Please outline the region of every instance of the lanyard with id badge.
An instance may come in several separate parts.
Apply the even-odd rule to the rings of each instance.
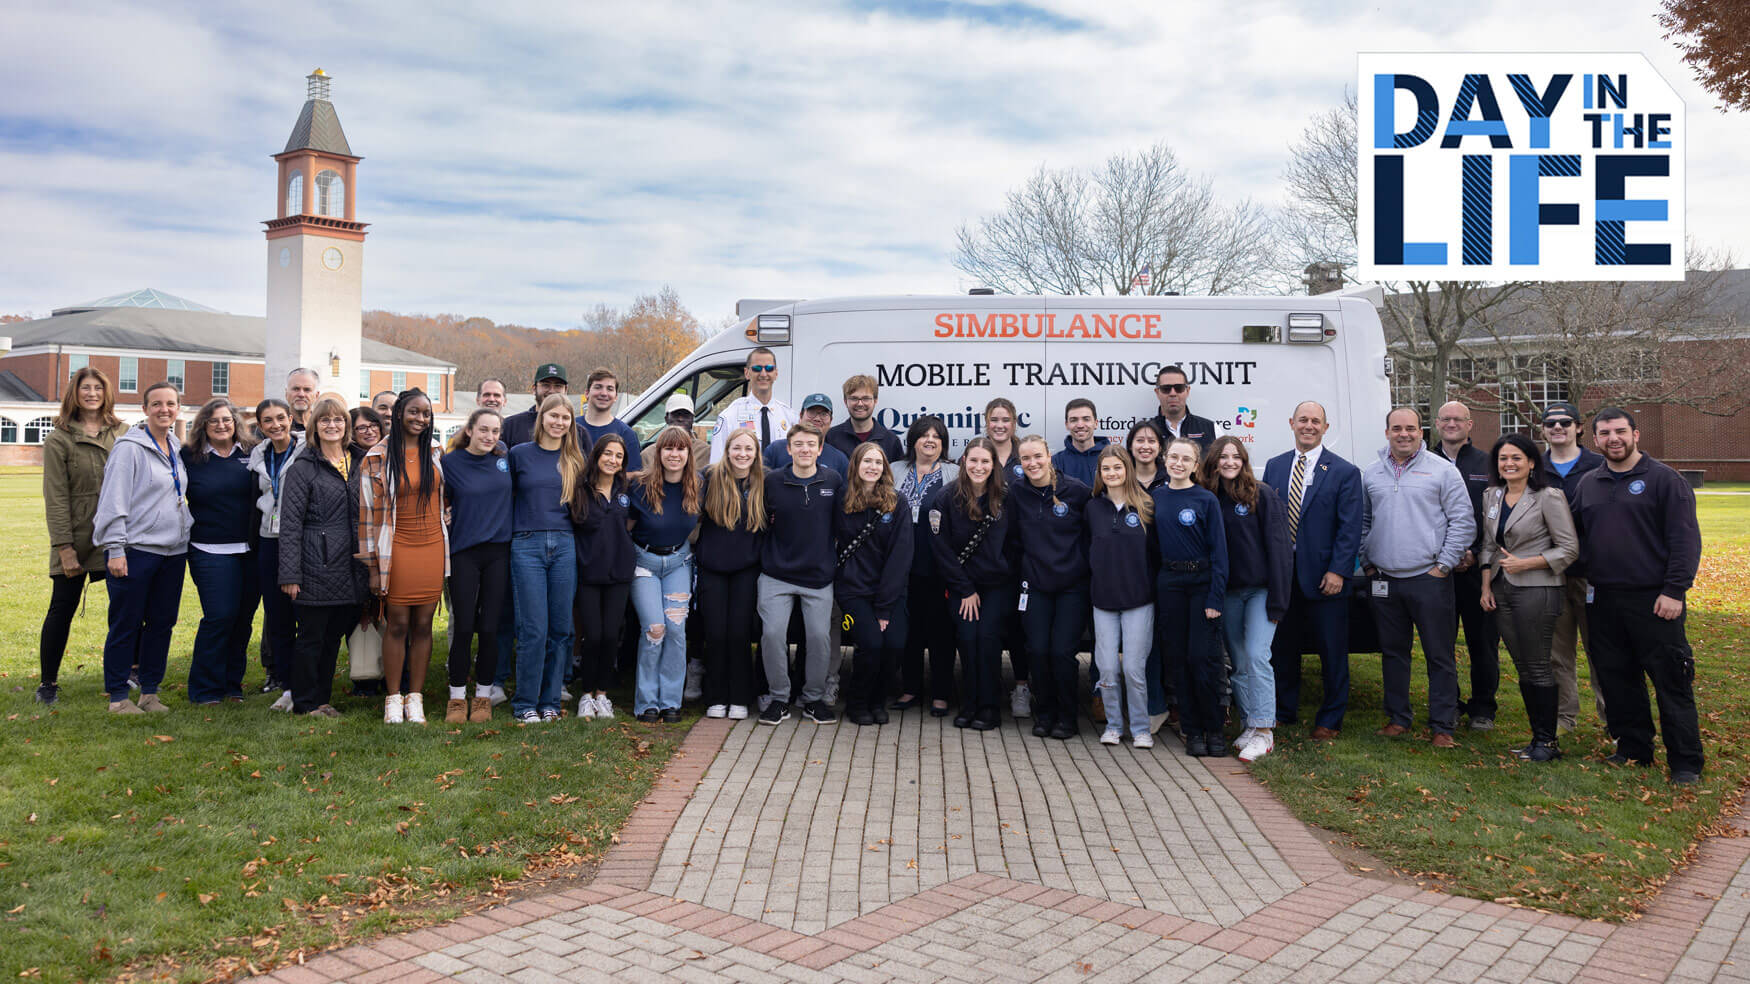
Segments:
[[[179,506],[186,506],[186,501],[184,495],[176,462],[177,456],[174,450],[174,443],[168,434],[164,450],[170,471]],[[156,437],[152,437],[154,448],[157,449]]]
[[[289,444],[285,452],[276,454],[270,443],[266,451],[265,462],[273,496],[272,512],[269,517],[269,534],[276,537],[280,534],[280,501],[281,477],[286,463],[296,449],[295,442]]]

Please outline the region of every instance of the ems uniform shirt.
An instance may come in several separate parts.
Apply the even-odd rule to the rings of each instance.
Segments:
[[[662,550],[677,547],[686,541],[698,522],[698,515],[686,512],[684,490],[679,482],[663,482],[660,500],[660,514],[641,482],[632,482],[628,491],[628,514],[633,523],[631,532],[634,542],[647,549]]]
[[[483,543],[509,543],[513,528],[513,482],[508,455],[488,454],[476,455],[464,448],[444,455],[441,460],[445,489],[451,509],[450,543],[452,554]]]
[[[635,572],[635,548],[627,524],[630,508],[630,495],[624,481],[616,481],[612,493],[605,497],[593,489],[586,492],[589,502],[589,512],[575,524],[575,546],[579,567],[580,584],[601,585],[631,583]]]
[[[1170,485],[1159,487],[1150,493],[1154,504],[1156,540],[1164,571],[1173,569],[1173,565],[1203,561],[1210,578],[1210,588],[1205,607],[1220,610],[1224,607],[1228,562],[1224,523],[1220,515],[1220,503],[1216,496],[1201,486],[1193,485],[1183,489],[1174,489]]]
[[[720,414],[713,428],[710,443],[710,461],[714,462],[720,459],[728,436],[736,430],[748,429],[758,438],[762,437],[763,426],[769,425],[769,440],[762,441],[762,452],[767,444],[785,442],[789,429],[800,419],[789,406],[774,396],[768,403],[762,404],[751,394],[731,402]]]
[[[733,528],[725,528],[712,519],[708,510],[701,510],[699,531],[694,551],[696,565],[702,570],[720,574],[731,574],[758,565],[764,533],[749,531],[748,479],[730,479],[736,482],[741,504],[741,515]],[[709,473],[703,478],[701,502],[707,502],[715,479]]]
[[[846,514],[841,507],[834,509],[834,536],[837,555],[846,557],[835,575],[835,595],[841,601],[870,598],[878,618],[889,618],[907,589],[914,545],[910,507],[904,498],[897,497],[895,509],[883,512],[872,508]],[[859,545],[845,555],[854,543]]]
[[[1597,587],[1625,590],[1655,590],[1680,601],[1692,585],[1702,550],[1693,491],[1677,471],[1643,453],[1634,468],[1618,474],[1607,466],[1593,469],[1579,482],[1572,508],[1590,583]]]
[[[1084,513],[1090,498],[1089,487],[1074,478],[1060,476],[1055,488],[1039,488],[1026,481],[1009,487],[1007,506],[1015,511],[1017,536],[1021,553],[1021,577],[1031,591],[1054,593],[1083,585],[1087,582],[1089,570],[1088,544]]]
[[[547,531],[571,531],[572,527],[569,511],[562,497],[563,485],[558,469],[559,451],[543,449],[537,443],[529,442],[512,447],[508,456],[514,491],[512,513],[512,523],[514,532]]]
[[[623,472],[630,473],[639,471],[643,468],[639,438],[635,431],[627,424],[617,418],[610,419],[608,423],[598,427],[590,424],[580,416],[577,424],[589,437],[590,441],[587,447],[593,447],[595,441],[608,434],[617,434],[625,442],[626,460],[623,466]],[[704,462],[696,462],[696,468],[703,468]]]
[[[1152,532],[1134,508],[1120,509],[1104,495],[1091,497],[1086,507],[1085,522],[1089,535],[1090,579],[1090,600],[1094,607],[1106,611],[1124,611],[1152,604],[1155,596],[1154,574],[1150,560],[1150,539]]]
[[[987,493],[977,498],[982,519],[976,521],[969,516],[965,507],[956,502],[956,485],[946,485],[926,500],[924,521],[929,530],[932,551],[942,578],[957,597],[965,597],[986,589],[1011,583],[1016,577],[1009,544],[1013,513],[1012,503],[1006,503],[1000,516],[991,517]],[[982,539],[963,562],[960,555],[981,525],[985,527]]]
[[[809,589],[824,588],[832,583],[836,556],[833,549],[833,513],[842,507],[841,493],[844,480],[834,471],[817,467],[812,475],[806,478],[795,475],[793,467],[788,466],[765,476],[765,490],[769,527],[761,548],[761,573],[786,583]]]

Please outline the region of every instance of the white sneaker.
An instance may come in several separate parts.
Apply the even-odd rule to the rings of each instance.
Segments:
[[[586,694],[578,699],[577,714],[578,719],[594,719],[597,715],[594,695]]]
[[[731,720],[746,720],[749,716],[749,708],[744,705],[729,705],[727,711],[727,718]]]
[[[571,700],[573,696],[567,687],[562,687],[561,700],[563,702]]]
[[[836,707],[839,705],[840,691],[839,682],[835,679],[828,682],[824,690],[822,700],[828,707]]]
[[[1115,727],[1108,727],[1100,738],[1100,742],[1105,745],[1119,745],[1121,742],[1121,732]]]
[[[516,718],[519,725],[533,725],[540,724],[542,720],[541,715],[536,711],[531,709],[524,712]]]
[[[487,695],[491,706],[495,707],[504,703],[509,699],[506,693],[502,687],[495,684],[488,689]]]
[[[385,697],[383,720],[385,724],[399,724],[405,721],[403,697],[399,694],[392,694]]]
[[[1253,727],[1247,727],[1234,739],[1231,748],[1236,752],[1243,750],[1245,746],[1257,733],[1257,729]]]
[[[603,720],[613,720],[616,714],[610,699],[606,694],[595,695],[594,701],[597,718]]]
[[[715,718],[719,719],[727,717],[728,711],[727,705],[719,704],[709,705],[705,712],[705,718]]]
[[[426,720],[423,709],[423,693],[415,692],[405,695],[405,722],[415,724],[425,724]]]
[[[1133,747],[1141,749],[1148,749],[1154,747],[1154,740],[1151,735],[1144,733],[1133,738]]]
[[[540,712],[539,716],[542,723],[551,723],[559,721],[562,715],[558,710],[548,708]]]
[[[293,709],[293,699],[289,690],[283,691],[279,698],[271,705],[270,710],[289,712]]]
[[[1031,717],[1031,701],[1032,697],[1029,685],[1025,682],[1017,682],[1012,694],[1011,708],[1013,716],[1018,719]]]
[[[702,660],[693,659],[687,662],[683,693],[683,700],[696,700],[703,697],[702,684],[705,672]]]
[[[1265,731],[1256,731],[1249,742],[1240,750],[1238,758],[1245,763],[1250,763],[1270,753],[1274,746],[1272,733]]]
[[[1168,719],[1168,713],[1149,714],[1149,730],[1151,735],[1159,732]]]

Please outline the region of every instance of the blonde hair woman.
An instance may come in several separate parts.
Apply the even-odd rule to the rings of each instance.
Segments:
[[[513,486],[511,570],[517,630],[516,691],[512,703],[513,715],[521,725],[556,721],[560,718],[563,676],[572,648],[574,599],[578,575],[573,527],[569,506],[582,482],[586,464],[571,404],[563,394],[549,394],[537,409],[533,440],[513,446],[508,454]]]
[[[698,612],[704,637],[704,695],[707,717],[747,718],[754,694],[752,645],[756,637],[757,602],[760,550],[766,526],[764,471],[758,439],[750,428],[732,433],[726,440],[722,457],[707,468],[703,477],[703,507],[694,555],[697,573]]]
[[[877,442],[860,443],[853,451],[841,509],[834,516],[834,538],[838,554],[834,594],[844,617],[843,626],[857,652],[846,702],[846,717],[857,726],[888,723],[885,688],[897,668],[904,647],[907,629],[905,592],[908,584],[915,540],[909,503],[897,494],[886,454]]]
[[[1089,603],[1088,583],[1089,567],[1088,536],[1083,516],[1092,491],[1077,478],[1057,474],[1046,439],[1038,435],[1027,435],[1017,444],[1023,479],[1010,485],[1021,558],[1020,578],[1027,586],[1023,618],[1033,699],[1033,735],[1064,740],[1076,735],[1077,652]]]

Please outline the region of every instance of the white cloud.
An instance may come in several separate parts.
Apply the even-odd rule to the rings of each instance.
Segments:
[[[0,206],[11,232],[0,244],[0,311],[37,311],[147,284],[240,313],[261,311],[265,262],[259,222],[274,213],[273,164],[302,102],[302,76],[318,63],[335,76],[334,100],[360,165],[359,218],[368,222],[366,305],[405,311],[452,312],[564,328],[597,302],[617,305],[671,282],[703,321],[715,322],[738,297],[962,290],[951,260],[955,227],[1000,206],[1004,192],[1041,164],[1076,167],[1167,139],[1190,169],[1212,175],[1223,195],[1276,202],[1287,149],[1310,116],[1339,102],[1360,50],[1490,50],[1557,42],[1566,50],[1643,50],[1690,101],[1689,220],[1696,239],[1749,254],[1750,207],[1735,187],[1750,141],[1740,118],[1714,113],[1640,0],[1530,5],[1499,0],[1403,14],[1360,3],[994,2],[970,12],[930,0],[703,4],[650,0],[633,4],[497,4],[464,9],[406,2],[286,9],[222,4],[90,4],[11,11],[0,53],[10,68],[0,119]]]

